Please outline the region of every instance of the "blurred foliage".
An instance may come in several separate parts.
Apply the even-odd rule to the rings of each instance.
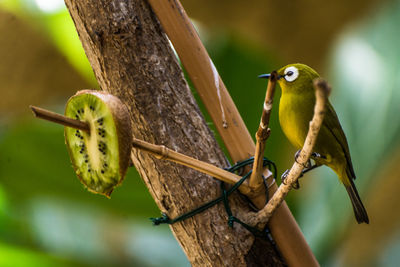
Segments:
[[[30,267],[34,266],[49,267],[56,265],[61,267],[68,266],[83,266],[76,262],[69,260],[47,255],[41,252],[36,252],[29,250],[11,246],[8,244],[4,244],[0,243],[0,266],[9,267],[15,266],[24,267]]]
[[[21,20],[19,16],[0,10],[0,31],[3,37],[0,40],[0,56],[1,60],[0,69],[0,85],[2,96],[0,99],[0,112],[4,115],[1,117],[19,115],[24,112],[29,104],[45,104],[64,99],[73,93],[77,88],[88,87],[88,84],[76,70],[72,66],[68,64],[65,56],[61,54],[39,29],[33,29],[31,25],[26,21]]]
[[[400,122],[398,115],[400,99],[400,67],[400,36],[397,31],[400,20],[400,1],[395,1],[379,9],[374,15],[348,26],[338,38],[331,53],[331,60],[327,67],[329,79],[333,85],[332,101],[337,110],[348,139],[357,177],[356,183],[369,213],[371,222],[369,226],[356,224],[345,191],[337,183],[335,173],[326,169],[317,170],[316,176],[323,176],[324,179],[311,179],[312,186],[302,192],[302,199],[300,211],[300,224],[314,250],[321,259],[329,259],[333,265],[340,264],[352,266],[384,266],[378,263],[382,252],[375,245],[379,238],[382,243],[392,238],[398,231],[400,224],[397,212],[393,213],[392,205],[400,200],[394,192],[388,196],[389,190],[380,190],[388,180],[382,169],[395,153],[399,150]],[[400,183],[398,171],[389,167],[388,174],[396,176],[391,186],[398,187]],[[357,245],[353,245],[349,251],[342,250],[341,245],[353,239]],[[392,222],[383,234],[381,220]],[[386,266],[395,266],[394,262],[385,261]],[[386,204],[381,199],[387,199],[391,202]],[[339,264],[334,259],[343,258]],[[371,203],[381,203],[379,207],[375,206]],[[351,257],[360,254],[364,257]]]
[[[256,78],[258,74],[265,73],[297,60],[318,68],[319,72],[330,81],[334,88],[331,100],[337,111],[348,139],[355,169],[358,176],[356,182],[370,215],[371,225],[357,225],[353,217],[349,199],[333,172],[324,166],[301,180],[302,189],[289,194],[289,204],[312,248],[322,265],[333,266],[396,266],[399,261],[400,233],[400,219],[395,209],[399,199],[396,189],[400,182],[398,171],[400,125],[398,116],[400,76],[400,37],[397,26],[400,22],[400,0],[380,2],[381,8],[372,9],[378,1],[334,1],[322,2],[307,0],[287,3],[255,0],[245,5],[239,1],[196,1],[184,0],[183,4],[190,15],[197,19],[198,29],[212,59],[231,94],[251,134],[257,130],[267,83]],[[136,171],[131,167],[122,187],[117,188],[110,199],[88,193],[79,182],[74,173],[65,147],[62,127],[33,119],[27,108],[28,104],[45,104],[48,108],[61,113],[67,97],[81,88],[98,87],[68,13],[60,0],[1,0],[0,5],[0,32],[5,38],[0,38],[0,86],[2,94],[0,107],[0,266],[187,266],[188,262],[167,227],[152,227],[147,218],[158,216],[159,211]],[[267,143],[266,156],[277,162],[279,174],[292,165],[294,150],[284,137],[278,123],[278,110],[280,90],[277,90],[271,121],[272,134]],[[206,120],[215,131],[210,118],[205,112]]]
[[[88,60],[84,56],[84,51],[73,23],[67,10],[65,7],[63,0],[2,0],[0,3],[3,8],[9,11],[31,27],[47,37],[62,53],[71,65],[75,67],[86,80],[93,85],[95,85],[96,81]]]
[[[352,21],[359,19],[373,11],[378,3],[382,5],[388,1],[370,0],[328,0],[324,1],[312,0],[279,1],[271,0],[253,0],[244,2],[240,0],[204,0],[200,1],[194,0],[182,0],[182,4],[189,15],[193,18],[201,22],[211,31],[215,29],[222,29],[227,30],[251,42],[256,43],[265,49],[269,49],[285,63],[301,62],[320,70],[326,62],[328,52],[337,34],[341,32],[346,25]]]

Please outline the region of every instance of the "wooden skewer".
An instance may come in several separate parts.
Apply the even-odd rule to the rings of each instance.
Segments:
[[[227,183],[234,184],[242,178],[240,176],[220,168],[208,163],[201,161],[180,153],[170,149],[162,145],[155,145],[139,139],[133,138],[133,147],[152,154],[159,159],[163,159],[177,163],[191,168],[212,176],[213,177]],[[243,192],[249,192],[248,183],[245,181],[240,188]]]
[[[249,187],[254,190],[256,190],[261,186],[263,186],[263,180],[261,178],[263,171],[263,159],[266,140],[268,139],[270,133],[269,124],[274,94],[278,75],[276,71],[272,71],[268,84],[261,118],[258,130],[256,134],[256,146],[254,159],[253,170],[249,180]]]
[[[139,139],[133,138],[132,145],[133,147],[152,154],[158,158],[168,160],[194,169],[227,183],[234,184],[240,180],[240,176],[217,167],[213,165],[193,158],[167,148],[167,147],[160,145],[155,145]],[[33,106],[30,106],[35,116],[35,117],[54,122],[69,127],[89,132],[90,130],[89,124],[81,121],[69,118],[63,115],[52,112],[45,109]],[[244,192],[249,192],[248,183],[244,182],[239,188]]]
[[[78,120],[66,117],[66,116],[41,108],[34,106],[31,105],[30,107],[35,117],[54,122],[62,125],[80,130],[82,130],[89,133],[90,129],[90,127],[88,123]]]

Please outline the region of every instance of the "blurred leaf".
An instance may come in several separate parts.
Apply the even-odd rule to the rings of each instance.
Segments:
[[[0,243],[0,266],[7,267],[12,267],[16,266],[21,267],[39,267],[68,266],[84,266],[79,264],[68,261],[64,259],[60,259],[55,257],[46,255],[46,254],[16,247]]]

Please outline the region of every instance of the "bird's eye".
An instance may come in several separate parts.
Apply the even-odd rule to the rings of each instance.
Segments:
[[[284,72],[284,77],[287,82],[292,82],[298,78],[299,72],[297,68],[293,66],[289,66],[291,67],[286,68]]]

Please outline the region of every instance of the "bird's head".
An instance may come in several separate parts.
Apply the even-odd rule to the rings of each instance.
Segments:
[[[299,93],[305,90],[311,90],[308,88],[313,88],[313,80],[320,76],[317,72],[310,67],[303,64],[298,63],[294,64],[290,64],[283,67],[277,71],[278,77],[278,82],[283,92],[294,92]],[[265,74],[258,76],[261,78],[269,78],[270,74]]]

